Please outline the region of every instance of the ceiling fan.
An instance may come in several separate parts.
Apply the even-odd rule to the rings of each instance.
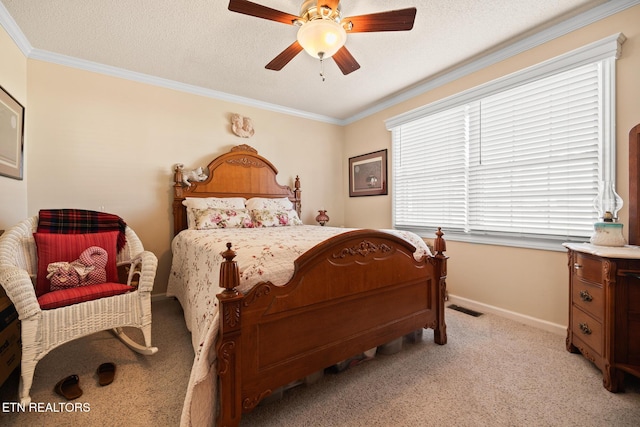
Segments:
[[[392,31],[407,31],[413,28],[417,8],[409,8],[342,18],[340,0],[303,0],[299,17],[246,0],[230,0],[228,9],[234,12],[300,27],[298,31],[297,39],[288,47],[267,64],[265,68],[278,71],[286,65],[299,53],[304,50],[312,56],[321,60],[332,57],[345,76],[361,67],[344,45],[347,37],[347,33]]]

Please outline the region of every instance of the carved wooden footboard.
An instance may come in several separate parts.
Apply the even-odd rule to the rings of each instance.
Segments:
[[[238,425],[243,412],[248,412],[275,389],[352,356],[424,327],[433,329],[436,344],[445,344],[447,339],[444,312],[447,266],[442,232],[438,229],[434,245],[435,255],[416,260],[413,255],[415,248],[404,240],[387,233],[371,230],[358,230],[339,235],[316,246],[296,259],[294,277],[285,286],[275,286],[269,283],[259,284],[245,295],[235,291],[240,279],[231,244],[227,245],[220,274],[220,284],[227,289],[218,296],[220,307],[220,326],[217,344],[220,408],[218,426]]]

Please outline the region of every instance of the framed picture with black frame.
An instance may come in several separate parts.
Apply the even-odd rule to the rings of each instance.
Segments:
[[[0,175],[2,175],[19,180],[23,180],[23,136],[24,114],[24,107],[14,98],[0,86]]]
[[[387,149],[349,158],[349,196],[352,197],[382,195],[388,194],[387,183]]]

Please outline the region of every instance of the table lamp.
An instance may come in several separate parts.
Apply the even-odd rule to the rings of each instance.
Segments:
[[[594,224],[594,232],[590,239],[590,243],[594,245],[603,246],[618,247],[626,245],[626,241],[623,235],[623,224],[618,222],[618,211],[623,207],[623,200],[615,191],[614,184],[610,181],[604,181],[600,183],[598,195],[594,200],[594,206],[598,213],[599,221]]]

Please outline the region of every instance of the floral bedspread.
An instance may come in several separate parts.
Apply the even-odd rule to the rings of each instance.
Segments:
[[[202,425],[212,425],[215,417],[217,385],[215,367],[215,342],[218,330],[218,312],[216,295],[223,289],[219,287],[219,268],[223,259],[220,254],[225,250],[227,242],[232,242],[241,277],[240,291],[247,292],[257,283],[267,280],[276,285],[285,285],[293,275],[293,261],[315,245],[331,237],[354,229],[312,226],[291,226],[248,229],[183,230],[172,242],[173,261],[166,295],[176,297],[183,307],[186,324],[191,333],[195,356],[183,409],[181,426]],[[430,252],[422,238],[413,233],[396,230],[381,230],[405,239],[417,248],[414,256],[418,259]]]

